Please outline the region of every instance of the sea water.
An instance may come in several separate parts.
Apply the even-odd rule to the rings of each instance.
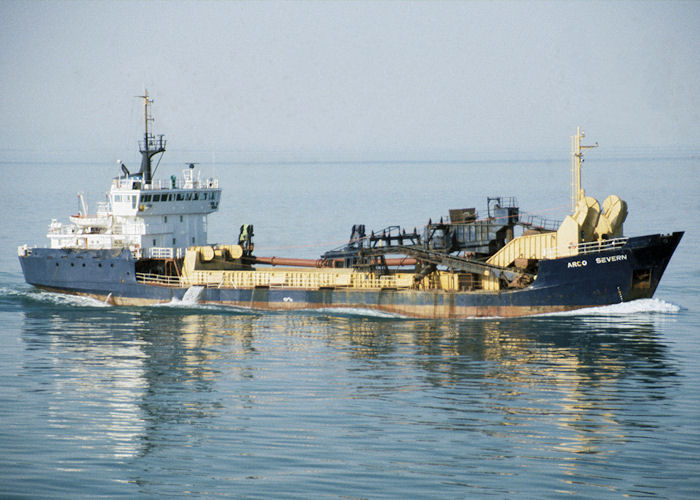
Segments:
[[[37,291],[23,282],[16,254],[18,244],[44,244],[50,218],[64,220],[77,210],[77,190],[100,202],[114,172],[108,166],[27,164],[2,166],[5,185],[1,188],[3,217],[0,266],[0,497],[53,498],[100,497],[371,498],[515,498],[696,497],[700,487],[700,266],[697,259],[700,200],[697,159],[599,160],[586,162],[582,181],[589,194],[601,199],[616,193],[629,203],[627,235],[687,231],[653,299],[559,314],[513,319],[492,318],[458,321],[413,320],[362,310],[332,309],[278,313],[200,304],[196,287],[181,300],[155,307],[115,307],[93,299]],[[522,209],[558,219],[569,213],[568,162],[515,161],[391,163],[201,164],[220,177],[223,194],[219,213],[209,217],[210,241],[232,242],[241,223],[255,224],[256,254],[313,258],[348,239],[352,224],[365,224],[369,230],[399,224],[411,229],[446,214],[449,208],[485,208],[487,195],[517,195]]]

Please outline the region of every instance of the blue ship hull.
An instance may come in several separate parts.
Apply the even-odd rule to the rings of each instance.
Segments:
[[[204,288],[198,298],[201,303],[225,304],[260,309],[363,308],[420,318],[458,318],[492,316],[508,317],[569,310],[652,297],[683,232],[666,235],[653,235],[630,238],[624,246],[599,252],[571,257],[540,261],[537,279],[527,287],[513,290],[448,292],[444,291],[272,288],[239,289],[229,288]],[[90,296],[119,305],[145,305],[182,299],[188,288],[138,283],[136,279],[135,260],[128,251],[100,250],[81,250],[34,248],[19,258],[27,283],[46,290]]]

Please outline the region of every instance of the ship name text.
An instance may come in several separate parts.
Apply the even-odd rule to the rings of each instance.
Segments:
[[[599,257],[595,259],[597,265],[598,264],[605,264],[618,261],[627,260],[627,255],[623,254],[619,254],[619,255],[608,256],[604,257]]]

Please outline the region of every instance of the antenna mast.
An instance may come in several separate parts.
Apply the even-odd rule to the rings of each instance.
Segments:
[[[581,140],[585,137],[585,133],[578,126],[576,135],[570,137],[571,141],[571,209],[573,214],[579,201],[585,197],[585,193],[581,186],[581,167],[584,160],[583,158],[584,150],[598,147],[598,142],[590,146],[585,146],[581,145]]]
[[[136,97],[144,99],[144,139],[139,144],[142,157],[139,173],[142,177],[144,184],[151,184],[152,180],[152,172],[151,163],[152,157],[165,151],[166,142],[163,135],[155,136],[149,132],[149,122],[153,122],[154,118],[150,114],[150,106],[153,101],[149,97],[147,90],[145,90],[144,95]]]

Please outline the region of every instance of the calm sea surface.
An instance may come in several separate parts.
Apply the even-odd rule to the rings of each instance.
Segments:
[[[687,231],[653,299],[568,314],[529,318],[452,321],[413,320],[373,315],[366,311],[273,313],[178,302],[158,307],[116,308],[91,300],[41,292],[23,283],[15,248],[22,243],[42,244],[51,217],[64,221],[77,210],[77,191],[85,192],[90,203],[100,202],[116,169],[111,162],[100,165],[1,164],[0,330],[0,498],[147,497],[324,498],[697,498],[700,487],[700,230],[700,160],[603,160],[590,157],[584,169],[584,187],[601,201],[614,192],[630,203],[626,234]],[[230,242],[243,222],[255,224],[256,254],[313,257],[349,238],[352,223],[378,229],[394,224],[418,227],[447,213],[449,208],[485,207],[487,195],[516,195],[523,210],[561,219],[569,210],[569,171],[566,157],[560,162],[373,163],[202,165],[206,174],[219,176],[224,193],[219,213],[209,218],[210,241]],[[178,173],[179,165],[163,165],[158,177]]]

